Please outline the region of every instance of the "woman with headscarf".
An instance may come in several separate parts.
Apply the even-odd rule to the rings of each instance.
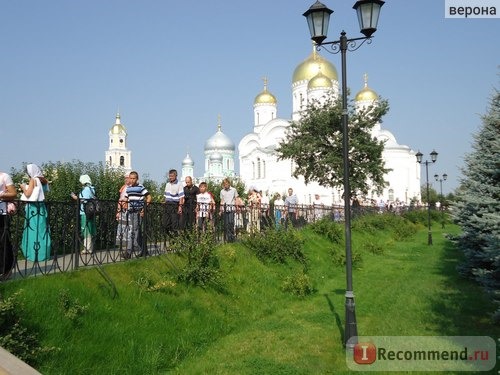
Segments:
[[[28,184],[21,184],[22,193],[21,200],[27,201],[25,209],[25,222],[21,247],[24,255],[28,260],[41,262],[46,260],[50,257],[51,243],[50,232],[48,222],[48,213],[44,202],[45,198],[45,194],[49,189],[49,185],[40,168],[34,164],[27,164],[27,172],[30,179]]]
[[[96,199],[95,189],[92,185],[91,178],[87,175],[81,175],[78,181],[82,184],[82,189],[78,195],[72,193],[72,198],[76,200],[80,199],[81,202],[80,207],[80,225],[81,233],[83,240],[83,250],[80,252],[83,254],[91,254],[93,251],[93,237],[96,233],[96,224],[95,217],[87,217],[85,210],[85,203],[92,199]]]

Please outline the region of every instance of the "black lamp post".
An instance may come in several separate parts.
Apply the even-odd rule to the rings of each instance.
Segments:
[[[426,190],[427,197],[428,219],[428,245],[432,245],[431,219],[430,208],[430,203],[429,184],[428,169],[428,165],[436,162],[438,153],[434,150],[430,153],[431,159],[431,161],[425,160],[425,162],[422,161],[423,155],[419,150],[416,155],[417,161],[420,164],[424,163],[426,167]]]
[[[442,188],[442,184],[444,180],[445,182],[448,176],[445,172],[442,176],[440,176],[437,174],[434,175],[436,181],[439,181],[440,185],[440,206],[442,225],[443,230],[445,227],[443,203],[444,199]]]
[[[351,192],[349,178],[349,155],[348,122],[346,68],[346,51],[356,51],[366,40],[370,44],[372,34],[376,31],[380,10],[385,1],[378,0],[362,0],[355,3],[353,7],[357,13],[361,33],[366,36],[351,39],[347,39],[345,31],[341,32],[339,41],[323,42],[327,37],[329,19],[333,11],[317,0],[302,16],[306,17],[312,39],[318,47],[322,47],[330,53],[341,53],[342,89],[342,120],[343,142],[343,172],[345,232],[346,278],[345,307],[345,328],[344,343],[350,350],[355,346],[355,339],[348,341],[352,338],[357,336],[357,328],[352,280],[351,222],[350,200]],[[361,41],[358,46],[356,41]],[[330,50],[325,47],[330,45]]]

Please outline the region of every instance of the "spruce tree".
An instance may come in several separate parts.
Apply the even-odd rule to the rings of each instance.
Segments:
[[[462,228],[462,234],[458,240],[458,244],[465,254],[465,261],[460,269],[462,273],[477,280],[492,296],[498,307],[494,315],[495,320],[500,321],[500,178],[500,92],[495,90],[487,114],[482,117],[482,126],[479,131],[474,137],[472,152],[465,157],[465,166],[462,171],[463,175],[454,210],[454,217],[456,221]]]

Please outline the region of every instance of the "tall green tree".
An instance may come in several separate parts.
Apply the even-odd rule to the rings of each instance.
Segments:
[[[465,166],[462,170],[463,176],[460,189],[458,190],[453,212],[455,220],[462,227],[462,234],[458,240],[458,244],[465,254],[465,262],[460,270],[466,275],[474,278],[489,291],[499,307],[494,315],[495,320],[500,321],[500,191],[500,92],[496,90],[490,102],[490,107],[486,115],[482,116],[482,126],[478,133],[474,135],[473,151],[465,157]]]
[[[433,188],[429,186],[429,199],[431,206],[435,206],[436,202],[440,200],[441,198],[439,193]],[[428,185],[425,184],[421,185],[421,200],[423,203],[427,203],[427,186]]]
[[[335,188],[343,185],[344,176],[343,165],[342,120],[342,104],[340,98],[329,97],[322,103],[313,100],[301,114],[301,120],[291,123],[286,139],[281,142],[277,150],[280,160],[291,159],[294,164],[294,177],[303,176],[306,183],[316,181],[322,186]],[[352,192],[358,192],[366,194],[373,190],[380,192],[386,184],[384,180],[384,174],[389,171],[384,167],[382,156],[384,143],[373,138],[370,133],[373,128],[389,110],[388,101],[380,99],[377,104],[357,111],[350,102],[348,110],[349,126],[349,140],[350,184]]]

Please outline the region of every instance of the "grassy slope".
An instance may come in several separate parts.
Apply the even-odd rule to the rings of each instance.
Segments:
[[[347,371],[342,343],[344,312],[345,271],[333,264],[329,251],[331,243],[308,231],[304,231],[305,249],[309,259],[309,274],[316,289],[316,294],[303,299],[285,294],[280,289],[284,278],[301,269],[295,263],[284,266],[261,263],[242,245],[223,246],[219,252],[224,273],[224,285],[206,289],[178,285],[166,286],[155,292],[147,291],[144,285],[153,285],[166,280],[175,280],[175,269],[170,262],[180,266],[183,260],[171,255],[168,260],[162,257],[110,266],[105,269],[117,286],[118,296],[113,299],[110,287],[96,270],[84,270],[74,273],[0,284],[0,291],[6,296],[21,287],[23,291],[25,321],[42,331],[43,344],[61,348],[57,354],[46,359],[39,369],[43,374],[159,374],[163,373],[198,374],[335,374]],[[434,246],[426,246],[427,232],[423,229],[409,241],[396,243],[388,232],[381,231],[373,235],[353,231],[353,250],[362,252],[363,262],[353,273],[359,335],[483,335],[500,336],[500,329],[491,325],[485,313],[491,306],[477,286],[457,276],[455,270],[459,255],[444,238],[441,229],[434,228]],[[57,306],[60,294],[64,288],[79,305],[88,305],[88,309],[75,321],[68,320]],[[375,242],[385,249],[383,255],[375,255],[363,250],[365,244]],[[458,231],[456,227],[448,226],[446,230]]]

